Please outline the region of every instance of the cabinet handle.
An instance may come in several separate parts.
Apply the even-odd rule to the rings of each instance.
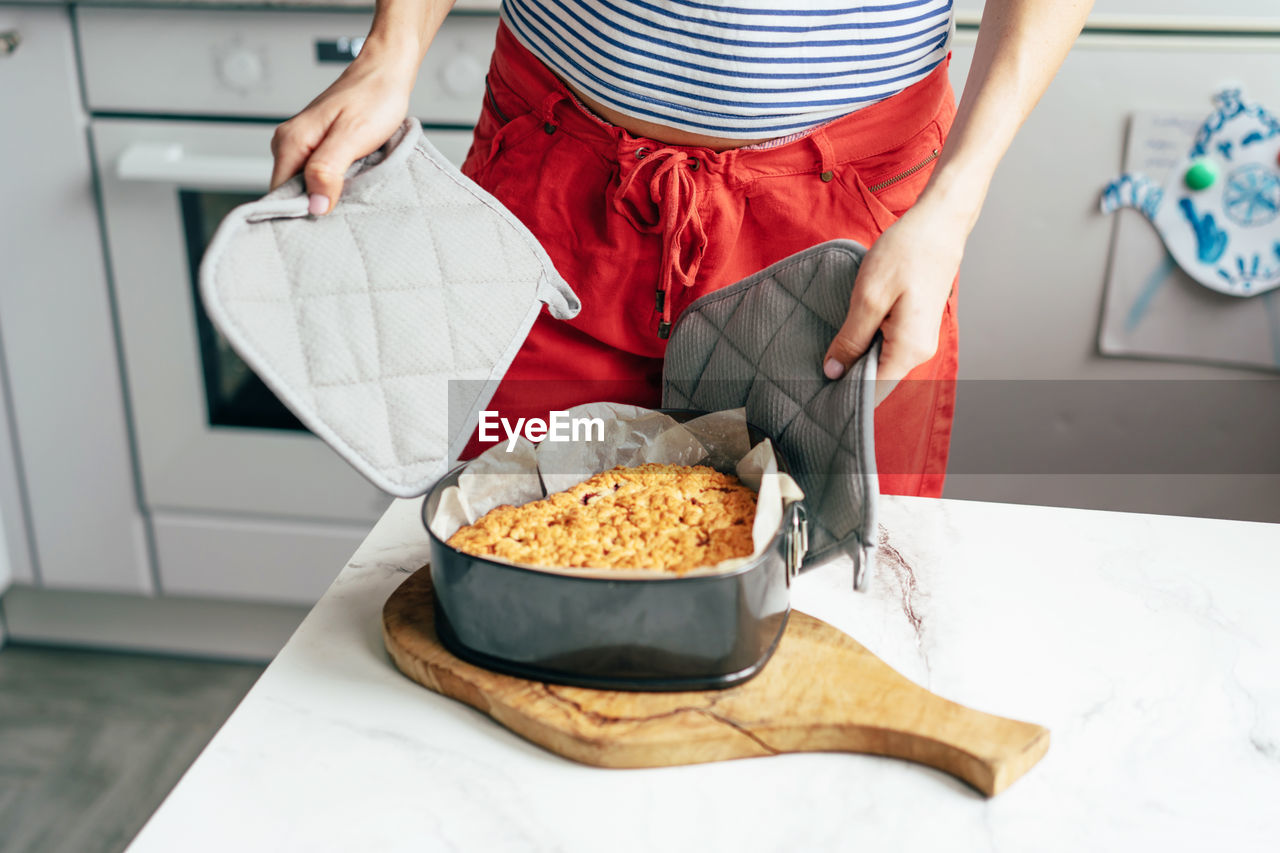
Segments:
[[[8,56],[14,54],[21,43],[21,37],[17,30],[6,31],[0,32],[0,57]]]

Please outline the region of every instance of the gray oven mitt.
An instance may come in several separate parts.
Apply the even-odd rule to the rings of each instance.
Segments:
[[[553,316],[564,320],[577,315],[581,304],[531,233],[494,198],[465,177],[427,141],[418,122],[409,118],[383,148],[352,166],[341,197],[328,216],[311,217],[302,178],[296,178],[259,200],[234,209],[221,224],[202,261],[199,286],[208,314],[236,351],[304,425],[329,444],[372,483],[390,494],[407,498],[425,493],[462,451],[477,420],[545,303]],[[465,425],[450,435],[449,421]],[[449,419],[450,408],[468,415]]]
[[[807,249],[733,285],[701,297],[684,310],[671,333],[663,370],[663,406],[717,411],[745,406],[748,420],[772,437],[806,496],[804,503],[810,529],[806,568],[847,552],[855,563],[855,586],[860,589],[876,543],[876,504],[878,496],[873,431],[875,373],[879,349],[878,341],[840,380],[829,381],[821,370],[826,349],[846,317],[852,288],[865,248],[853,241],[835,240]]]

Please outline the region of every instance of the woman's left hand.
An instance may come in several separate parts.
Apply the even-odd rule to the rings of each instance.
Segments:
[[[968,233],[965,218],[941,205],[931,205],[924,196],[876,240],[865,256],[858,272],[845,322],[828,348],[823,367],[826,377],[837,380],[870,346],[877,330],[883,333],[877,376],[876,400],[877,406],[912,369],[930,359],[936,351],[943,312],[956,278]]]

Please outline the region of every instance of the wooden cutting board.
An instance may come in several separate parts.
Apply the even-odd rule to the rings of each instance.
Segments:
[[[668,766],[804,751],[847,751],[891,756],[923,763],[953,774],[989,796],[999,793],[1033,766],[1049,748],[1049,731],[1040,726],[983,713],[946,700],[905,679],[850,636],[809,615],[793,611],[776,652],[761,674],[741,685],[723,690],[670,693],[605,691],[534,682],[492,672],[457,659],[440,644],[434,630],[432,585],[427,567],[410,576],[389,598],[383,609],[384,642],[397,667],[410,678],[429,689],[472,705],[523,737],[565,757],[593,765],[618,768]]]

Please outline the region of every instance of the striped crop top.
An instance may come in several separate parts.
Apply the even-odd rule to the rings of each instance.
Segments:
[[[840,0],[502,0],[501,14],[512,34],[550,68],[589,97],[624,114],[693,133],[739,139],[779,137],[800,132],[892,96],[923,78],[947,56],[952,29],[952,0],[883,0],[862,4]]]

